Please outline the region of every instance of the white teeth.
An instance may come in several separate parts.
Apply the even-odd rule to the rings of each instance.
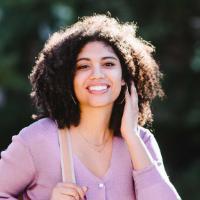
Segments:
[[[107,89],[107,86],[91,86],[87,89],[91,90],[95,90],[99,91],[102,90]]]

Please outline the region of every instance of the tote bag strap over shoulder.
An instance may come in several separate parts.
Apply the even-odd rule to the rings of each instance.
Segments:
[[[62,171],[62,180],[63,182],[67,182],[76,183],[74,170],[73,161],[72,153],[71,138],[69,130],[66,128],[62,129],[58,129],[59,142],[60,148],[61,167]]]
[[[58,129],[58,134],[60,149],[61,166],[62,172],[62,180],[63,182],[67,182],[76,183],[74,170],[73,161],[72,153],[71,140],[69,131],[66,127],[65,129]],[[22,193],[17,200],[23,200],[23,198]]]

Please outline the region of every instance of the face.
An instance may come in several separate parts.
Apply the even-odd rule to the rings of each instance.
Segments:
[[[73,81],[75,94],[81,106],[91,106],[96,107],[105,106],[109,104],[113,104],[119,95],[121,90],[121,86],[124,85],[124,81],[122,79],[122,71],[120,61],[119,59],[111,47],[104,43],[99,41],[94,41],[86,44],[81,50],[77,57],[76,64],[76,69],[75,76]]]

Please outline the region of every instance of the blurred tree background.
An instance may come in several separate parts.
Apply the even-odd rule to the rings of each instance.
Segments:
[[[24,127],[32,122],[31,115],[34,111],[29,96],[31,88],[28,80],[28,76],[34,64],[35,59],[46,41],[53,32],[64,26],[73,24],[79,17],[95,13],[105,13],[109,11],[111,15],[118,18],[122,21],[135,21],[139,27],[138,34],[146,40],[151,42],[156,48],[155,58],[160,65],[161,70],[164,74],[163,86],[167,96],[163,101],[156,99],[153,104],[154,116],[153,132],[159,143],[168,175],[183,199],[200,200],[200,193],[199,189],[200,185],[200,137],[199,133],[200,127],[200,93],[198,88],[200,87],[200,1],[188,0],[110,0],[102,0],[98,1],[92,0],[51,0],[47,1],[35,0],[20,0],[16,1],[6,0],[1,0],[0,3],[0,151],[4,150],[11,141],[12,135],[17,134]]]

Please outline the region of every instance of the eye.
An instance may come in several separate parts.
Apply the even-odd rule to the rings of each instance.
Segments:
[[[116,65],[115,64],[111,62],[107,62],[103,65],[109,67]]]
[[[78,70],[85,69],[90,66],[87,65],[80,65],[75,68]]]

